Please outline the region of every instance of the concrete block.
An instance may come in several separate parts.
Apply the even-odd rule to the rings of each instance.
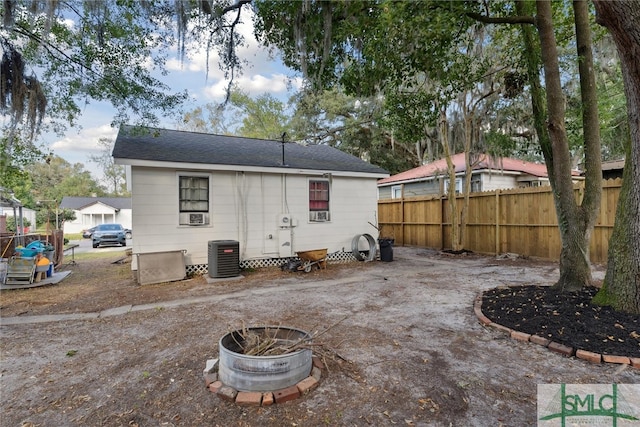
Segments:
[[[232,402],[234,402],[237,395],[238,391],[233,388],[229,386],[224,385],[217,390],[217,394],[221,399],[226,400]]]
[[[217,372],[218,368],[218,359],[210,359],[206,361],[206,363],[205,367],[203,371],[203,374],[205,374],[213,372]]]

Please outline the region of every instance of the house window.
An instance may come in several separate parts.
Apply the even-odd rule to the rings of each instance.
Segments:
[[[391,187],[391,193],[392,199],[397,199],[402,198],[402,185],[396,185]]]
[[[460,178],[456,178],[455,181],[455,190],[457,194],[463,193],[462,192],[462,179]],[[449,179],[444,180],[444,193],[447,194],[449,189]]]
[[[481,175],[476,175],[472,177],[471,184],[471,192],[481,192],[482,190],[482,179]]]
[[[309,180],[309,220],[315,222],[324,222],[329,220],[329,198],[329,180]]]
[[[180,221],[180,225],[204,225],[209,223],[208,212],[209,214],[209,178],[201,176],[179,176],[179,199]]]

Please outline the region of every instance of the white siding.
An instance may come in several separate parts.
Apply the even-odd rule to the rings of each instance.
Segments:
[[[482,173],[482,191],[491,191],[500,189],[504,189],[517,188],[516,176],[512,175],[507,175],[497,171],[494,173]]]
[[[32,231],[35,231],[37,227],[36,218],[36,211],[28,208],[22,207],[22,214],[23,220],[28,220],[30,224],[27,228]],[[0,216],[5,215],[8,217],[14,217],[14,211],[12,207],[0,207]],[[20,212],[19,208],[16,208],[15,213],[17,218],[16,221],[19,221]]]
[[[368,233],[377,238],[377,230],[367,222],[376,223],[377,205],[376,178],[332,177],[330,189],[330,221],[323,223],[309,222],[308,197],[308,180],[320,176],[269,174],[265,173],[215,172],[210,173],[210,224],[203,226],[180,226],[178,218],[178,184],[179,170],[133,167],[131,174],[132,202],[133,253],[143,253],[185,249],[187,264],[208,264],[208,242],[212,240],[234,240],[240,243],[240,260],[279,257],[280,239],[287,236],[291,238],[292,252],[323,248],[327,248],[330,253],[341,250],[351,252],[351,241],[356,234]],[[292,229],[281,228],[278,222],[279,216],[287,212],[294,220]],[[203,172],[196,175],[208,175]]]

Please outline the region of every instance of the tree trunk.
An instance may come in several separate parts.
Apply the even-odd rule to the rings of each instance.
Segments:
[[[470,199],[472,172],[472,166],[471,152],[474,140],[473,140],[474,112],[467,104],[467,93],[464,94],[461,104],[464,121],[464,143],[465,169],[463,185],[463,192],[464,198],[461,213],[461,221],[459,237],[459,248],[463,250],[466,245],[466,230],[468,219],[468,215]]]
[[[458,245],[461,251],[466,245],[466,230],[467,226],[470,197],[471,180],[472,176],[471,149],[472,142],[471,127],[471,121],[468,116],[467,111],[467,107],[463,103],[465,115],[464,121],[465,123],[465,146],[464,150],[465,164],[465,170],[463,182],[463,203],[460,218],[460,227]]]
[[[618,203],[613,233],[609,243],[607,270],[603,287],[593,300],[598,303],[610,305],[617,310],[640,314],[640,191],[640,116],[640,8],[637,1],[631,0],[605,1],[595,0],[597,22],[607,27],[614,39],[620,57],[626,97],[631,135],[631,144],[627,147],[622,186]]]
[[[565,290],[575,290],[591,284],[591,269],[589,257],[589,243],[595,221],[594,211],[599,205],[599,195],[590,194],[584,199],[589,201],[588,205],[578,205],[574,192],[571,171],[571,159],[565,125],[565,102],[561,83],[556,42],[554,32],[550,1],[536,1],[537,17],[536,21],[540,40],[545,79],[548,114],[547,127],[551,144],[551,159],[546,160],[549,153],[543,150],[547,164],[551,166],[553,171],[550,177],[554,181],[553,189],[561,238],[560,277],[555,286]],[[585,186],[585,191],[601,191],[601,187]],[[594,140],[585,138],[585,145]],[[580,60],[589,60],[584,57]],[[597,200],[598,204],[593,203]]]
[[[439,123],[440,135],[440,139],[444,153],[447,165],[447,173],[449,184],[447,194],[447,203],[449,210],[451,225],[451,243],[453,252],[461,249],[459,245],[459,235],[460,229],[458,220],[456,188],[455,181],[455,166],[451,159],[451,152],[449,144],[448,131],[448,123],[446,115],[446,109],[442,108],[440,115]]]

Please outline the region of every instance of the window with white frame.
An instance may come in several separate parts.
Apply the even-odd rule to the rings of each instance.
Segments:
[[[462,193],[462,179],[460,178],[456,178],[455,181],[455,192],[458,194]],[[444,182],[444,194],[447,194],[449,190],[449,179],[445,179]]]
[[[181,175],[179,178],[179,209],[180,225],[205,225],[209,223],[209,211],[210,207],[209,200],[210,191],[209,190],[209,176],[199,176]]]
[[[474,175],[471,180],[471,187],[470,191],[473,192],[481,192],[482,190],[482,176],[480,175]]]
[[[391,187],[391,193],[392,199],[397,199],[402,198],[402,185],[395,185]]]
[[[309,182],[309,220],[312,222],[325,222],[330,220],[330,195],[329,180],[321,180],[311,179]]]

